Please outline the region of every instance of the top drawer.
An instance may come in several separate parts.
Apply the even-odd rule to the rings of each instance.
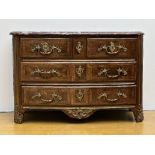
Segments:
[[[20,43],[20,55],[21,57],[36,58],[60,58],[64,59],[71,58],[72,56],[71,47],[72,49],[72,42],[70,38],[21,38]]]
[[[87,57],[90,58],[135,58],[138,48],[138,40],[135,38],[101,38],[88,38],[87,41]]]
[[[69,36],[71,37],[63,38],[64,37],[56,38],[21,38],[20,41],[20,56],[24,58],[39,58],[60,59],[100,59],[131,58],[136,58],[136,56],[138,49],[138,39],[136,38],[93,38],[81,36],[82,37],[77,37]]]

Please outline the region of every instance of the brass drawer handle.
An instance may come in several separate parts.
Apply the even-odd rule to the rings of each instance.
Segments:
[[[78,68],[77,66],[76,70],[75,68],[77,76],[80,78],[81,78],[83,73],[84,73],[84,69],[80,64]]]
[[[48,103],[46,104],[50,103],[54,103],[55,104],[61,101],[62,99],[62,97],[54,92],[51,94],[50,93],[51,99],[47,99],[43,97],[42,97],[41,93],[36,93],[38,94],[33,95],[31,99],[33,100],[37,98],[38,99],[42,102],[44,103]]]
[[[30,73],[34,76],[41,77],[41,78],[46,79],[53,77],[60,77],[61,75],[61,73],[55,69],[46,70],[37,68],[36,68]]]
[[[78,54],[80,54],[83,48],[83,46],[81,42],[77,42],[76,50]]]
[[[116,96],[118,97],[114,98],[109,98],[107,93],[102,93],[96,98],[99,99],[103,98],[108,102],[114,102],[118,101],[121,97],[123,98],[127,98],[127,95],[126,94],[119,91],[117,94],[116,92]]]
[[[112,75],[111,73],[110,75],[110,72],[111,70],[105,68],[101,69],[98,73],[98,76],[103,76],[109,78],[109,79],[118,78],[121,76],[126,76],[127,75],[127,71],[121,68],[116,69],[116,71],[117,73]]]
[[[98,48],[98,52],[102,52],[101,51],[105,52],[109,55],[116,55],[120,52],[126,52],[127,50],[127,48],[125,46],[121,45],[115,45],[114,42],[110,42],[110,45],[103,45]]]
[[[46,42],[42,43],[33,45],[32,50],[31,48],[32,52],[37,53],[39,53],[43,55],[49,55],[53,53],[54,52],[61,53],[62,52],[61,48],[54,45],[50,45]]]

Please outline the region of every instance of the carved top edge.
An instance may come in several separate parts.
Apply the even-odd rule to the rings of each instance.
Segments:
[[[142,32],[96,32],[98,31],[94,32],[90,32],[92,31],[88,32],[81,31],[73,32],[43,32],[39,31],[41,32],[29,31],[14,31],[9,33],[12,35],[26,35],[24,36],[29,35],[141,35],[145,34]]]

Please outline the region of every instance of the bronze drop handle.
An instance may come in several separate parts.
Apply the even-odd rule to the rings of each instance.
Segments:
[[[126,76],[127,75],[127,71],[121,68],[119,68],[115,70],[116,72],[116,74],[110,74],[111,69],[110,71],[110,69],[103,68],[99,70],[101,71],[98,72],[98,76],[102,76],[106,77],[110,79],[118,78],[122,76]]]
[[[114,102],[118,101],[121,97],[123,98],[127,98],[127,95],[126,94],[119,91],[119,92],[116,93],[116,98],[109,98],[107,93],[105,93],[105,92],[100,94],[97,98],[98,99],[104,98],[107,102]]]

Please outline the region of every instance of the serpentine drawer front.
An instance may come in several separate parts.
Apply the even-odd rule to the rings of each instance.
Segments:
[[[88,57],[93,58],[134,58],[136,56],[136,52],[138,48],[138,43],[137,45],[138,39],[134,38],[130,38],[126,39],[126,38],[113,39],[109,38],[105,39],[101,38],[88,38],[87,41],[87,53]]]
[[[102,62],[96,63],[76,63],[62,62],[64,63],[58,62],[60,63],[54,62],[21,62],[21,81],[25,81],[30,82],[32,81],[37,82],[95,82],[116,81],[132,81],[136,80],[136,73],[135,75],[136,69],[136,64],[135,62],[127,63],[119,63],[121,62],[109,63]]]
[[[142,100],[142,73],[143,59],[142,55],[143,49],[143,33],[139,32],[119,32],[115,33],[105,32],[59,32],[12,32],[13,38],[14,66],[14,99],[15,103],[14,120],[17,123],[23,123],[24,112],[31,110],[60,110],[70,117],[77,119],[82,119],[87,118],[98,110],[105,109],[130,109],[133,113],[136,121],[140,123],[143,119]]]
[[[72,56],[71,51],[71,39],[67,38],[21,38],[20,43],[20,54],[22,57],[37,58],[70,58]]]
[[[136,102],[136,87],[131,85],[130,87],[128,86],[118,87],[120,86],[87,86],[83,87],[77,86],[72,87],[66,86],[67,87],[59,86],[26,86],[22,87],[22,92],[23,96],[22,97],[22,102],[24,106],[29,105],[35,106],[33,105],[40,106],[51,106],[49,107],[58,106],[64,106],[81,105],[79,106],[85,105],[92,106],[90,105],[96,106],[103,105],[114,105],[112,106],[119,105],[134,105]]]

